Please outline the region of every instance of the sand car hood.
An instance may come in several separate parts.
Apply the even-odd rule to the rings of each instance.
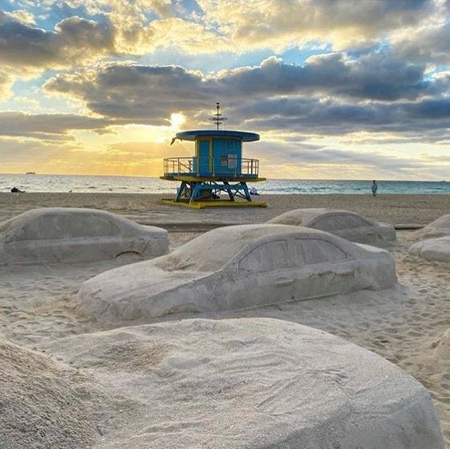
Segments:
[[[166,304],[171,303],[171,297],[176,297],[172,304],[174,308],[178,304],[182,307],[183,301],[181,294],[177,295],[178,290],[188,291],[196,288],[201,281],[211,276],[211,273],[187,271],[166,271],[151,264],[152,260],[140,263],[132,264],[105,272],[85,282],[82,286],[77,296],[77,300],[80,306],[86,311],[105,321],[129,320],[139,319],[143,308],[146,308],[146,316],[160,316],[160,312],[156,311],[156,301],[160,301],[161,296],[167,297]],[[167,304],[168,311],[165,313],[171,313]],[[154,304],[154,311],[152,311],[152,304]]]

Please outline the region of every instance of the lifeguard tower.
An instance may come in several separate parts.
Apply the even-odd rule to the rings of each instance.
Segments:
[[[221,122],[226,119],[220,112],[220,104],[216,103],[216,113],[211,119],[216,125],[216,130],[196,130],[177,133],[172,143],[176,140],[195,141],[195,157],[164,158],[164,174],[161,179],[181,182],[174,199],[162,199],[163,204],[186,206],[199,209],[207,207],[221,206],[244,207],[267,207],[266,203],[253,200],[247,185],[248,181],[255,182],[263,181],[266,179],[259,176],[259,160],[242,158],[242,142],[250,142],[259,140],[260,136],[255,133],[220,129]]]

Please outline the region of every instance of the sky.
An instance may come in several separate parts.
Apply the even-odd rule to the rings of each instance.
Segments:
[[[244,144],[244,157],[260,159],[260,175],[268,178],[414,180],[450,180],[450,0],[33,0],[0,0],[0,173],[22,173],[142,176],[162,176],[164,158],[194,156],[194,143],[180,140],[169,146],[177,131],[214,128],[210,120],[218,101],[227,120],[222,128],[259,133],[261,140]]]

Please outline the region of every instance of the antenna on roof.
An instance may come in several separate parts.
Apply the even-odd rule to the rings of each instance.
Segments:
[[[227,120],[227,118],[222,116],[222,115],[220,112],[220,104],[218,101],[216,104],[216,114],[212,117],[209,120],[213,121],[216,125],[218,131],[219,129],[219,128],[223,121]]]

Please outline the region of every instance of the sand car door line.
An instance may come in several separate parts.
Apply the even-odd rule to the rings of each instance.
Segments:
[[[292,277],[288,278],[283,276],[284,277],[281,277],[274,282],[275,285],[280,287],[289,286],[293,284],[294,280]]]
[[[296,239],[291,246],[293,261],[299,268],[297,274],[293,287],[295,299],[299,300],[344,293],[354,285],[355,262],[348,258],[349,256],[341,249],[332,243],[321,239]]]
[[[265,296],[264,304],[270,304],[289,301],[293,299],[294,285],[294,276],[292,268],[283,268],[285,269],[258,274],[257,286],[265,290],[264,298]]]
[[[346,264],[345,268],[337,268],[335,263],[328,262],[308,266],[305,270],[301,270],[303,276],[297,278],[294,284],[294,296],[296,300],[309,299],[340,294],[344,294],[349,291],[353,291],[354,281],[354,269]]]

